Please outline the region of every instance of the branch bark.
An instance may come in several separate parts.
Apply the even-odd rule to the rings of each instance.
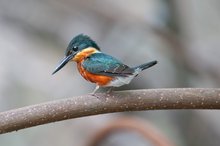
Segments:
[[[220,109],[220,88],[181,88],[179,89],[159,89],[137,90],[124,91],[114,92],[110,95],[103,93],[96,94],[99,98],[89,95],[81,96],[72,98],[62,99],[45,103],[34,105],[12,110],[6,111],[0,113],[0,134],[5,133],[26,128],[67,119],[75,118],[93,115],[109,113],[117,112],[130,111],[150,110],[173,109]]]

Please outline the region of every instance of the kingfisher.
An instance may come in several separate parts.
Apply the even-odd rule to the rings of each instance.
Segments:
[[[75,36],[70,42],[65,52],[65,56],[63,60],[61,62],[56,68],[52,74],[54,74],[66,65],[68,62],[72,61],[76,62],[78,70],[82,77],[84,77],[86,80],[96,84],[96,87],[92,93],[92,95],[95,95],[96,91],[101,87],[110,87],[110,92],[113,86],[114,87],[119,87],[126,84],[129,84],[133,78],[137,76],[140,72],[157,64],[156,60],[133,67],[128,67],[130,66],[126,65],[117,59],[111,56],[101,52],[100,48],[89,36],[82,34],[78,34],[80,35]]]

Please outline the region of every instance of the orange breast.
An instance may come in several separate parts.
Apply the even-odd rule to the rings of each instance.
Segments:
[[[112,79],[112,77],[101,75],[97,75],[89,72],[84,69],[81,64],[82,62],[83,61],[77,63],[77,67],[81,75],[87,80],[94,83],[98,84],[100,86],[104,86],[108,84]]]

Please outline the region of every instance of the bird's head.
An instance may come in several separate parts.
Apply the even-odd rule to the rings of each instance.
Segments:
[[[77,62],[91,54],[95,52],[100,51],[100,49],[98,45],[88,36],[87,35],[79,34],[71,40],[66,50],[64,59],[61,62],[56,68],[52,74],[54,74],[62,68],[70,61],[75,61]]]

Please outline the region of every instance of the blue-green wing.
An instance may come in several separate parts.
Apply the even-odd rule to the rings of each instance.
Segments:
[[[121,62],[115,58],[106,54],[102,53],[95,53],[86,58],[82,65],[88,72],[95,74],[105,75],[110,76],[126,76],[130,75],[134,73],[134,69],[131,68],[126,65],[125,65]]]

